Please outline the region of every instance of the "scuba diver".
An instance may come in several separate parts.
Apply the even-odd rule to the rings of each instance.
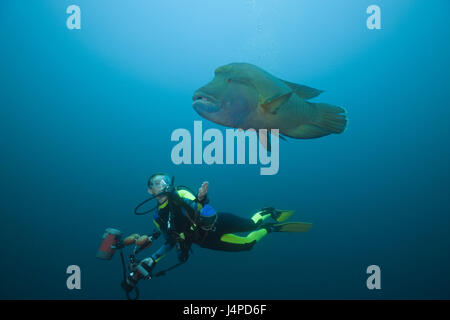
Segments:
[[[153,277],[153,270],[158,262],[172,249],[176,247],[179,262],[174,266],[157,274],[162,276],[165,272],[182,264],[188,260],[192,244],[196,244],[201,247],[216,250],[236,252],[249,250],[270,232],[307,232],[313,224],[301,222],[282,223],[293,215],[294,210],[280,210],[269,207],[264,208],[257,212],[249,219],[243,218],[233,214],[224,212],[218,212],[210,206],[207,194],[209,187],[209,182],[203,182],[196,196],[189,188],[182,186],[174,187],[174,178],[165,173],[155,173],[148,179],[148,192],[152,197],[146,200],[136,207],[135,213],[139,215],[146,214],[154,210],[153,221],[157,229],[149,236],[140,237],[135,234],[124,239],[125,245],[135,241],[140,250],[148,246],[162,234],[165,241],[163,245],[149,257],[143,259],[136,263],[132,254],[133,260],[130,267],[131,271],[122,283],[122,287],[127,293],[134,289],[138,281],[142,279],[149,279]],[[157,199],[157,207],[144,212],[137,212],[141,206],[153,199]],[[244,237],[234,234],[248,232]]]

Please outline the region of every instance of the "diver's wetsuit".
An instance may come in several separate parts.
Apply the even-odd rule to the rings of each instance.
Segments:
[[[237,252],[249,250],[261,239],[268,234],[268,230],[261,226],[262,222],[271,216],[270,212],[262,211],[257,212],[251,219],[246,219],[230,213],[221,212],[217,214],[217,220],[212,230],[206,231],[194,225],[193,221],[188,216],[186,209],[201,210],[204,204],[210,202],[206,197],[203,201],[199,201],[192,193],[185,190],[178,190],[177,193],[180,198],[188,207],[173,204],[167,201],[158,207],[158,211],[154,215],[154,222],[166,240],[164,245],[156,252],[151,257],[157,262],[170,250],[177,244],[178,259],[183,262],[187,260],[190,247],[193,242],[202,247],[216,250]],[[245,236],[238,236],[233,233],[250,232]]]
[[[185,231],[189,229],[192,223],[187,216],[185,208],[175,204],[166,200],[164,203],[158,206],[158,210],[154,213],[153,218],[154,223],[165,239],[165,243],[154,253],[152,255],[153,260],[157,262],[162,258],[177,244],[177,249],[178,259],[182,262],[187,260],[191,243],[183,239],[185,236]],[[176,192],[179,197],[186,205],[194,210],[200,210],[203,204],[208,202],[207,197],[202,201],[198,201],[196,197],[191,193],[184,190],[177,190]]]
[[[261,222],[270,214],[263,216],[260,211],[254,215],[252,219],[246,219],[230,213],[219,212],[215,227],[210,231],[198,230],[196,235],[192,241],[202,247],[216,250],[236,252],[237,251],[245,251],[249,250],[262,238],[268,233],[266,228],[261,227]],[[246,236],[240,236],[233,234],[242,232],[251,232]]]

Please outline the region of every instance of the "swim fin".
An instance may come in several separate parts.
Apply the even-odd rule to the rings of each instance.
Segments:
[[[266,207],[261,210],[261,215],[264,216],[269,213],[271,218],[278,222],[283,222],[287,220],[293,215],[295,211],[293,210],[282,210],[276,209],[272,207]]]
[[[312,227],[312,223],[300,222],[290,222],[286,223],[268,224],[261,227],[268,229],[268,232],[306,232]]]
[[[287,220],[293,215],[295,211],[293,210],[281,210],[275,209],[272,214],[272,218],[278,222],[283,222]]]

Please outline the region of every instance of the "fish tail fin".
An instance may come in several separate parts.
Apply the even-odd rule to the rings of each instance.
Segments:
[[[303,124],[291,129],[285,131],[285,135],[299,139],[308,139],[322,137],[333,133],[337,134],[341,133],[345,130],[347,123],[347,119],[345,113],[345,109],[324,103],[315,103],[307,102],[315,111],[317,115],[311,123],[307,124]]]
[[[324,103],[313,103],[318,110],[319,114],[318,121],[314,124],[330,133],[334,133],[337,134],[342,133],[345,129],[347,124],[347,120],[345,114],[345,109],[337,106],[331,105]]]

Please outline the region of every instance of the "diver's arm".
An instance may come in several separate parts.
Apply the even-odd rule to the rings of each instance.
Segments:
[[[174,241],[169,236],[167,232],[162,232],[163,235],[166,241],[165,242],[156,252],[151,255],[151,258],[156,262],[157,262],[163,257],[174,247],[176,242]]]
[[[206,197],[202,200],[204,201],[199,201],[197,198],[193,199],[185,198],[181,198],[181,200],[194,210],[196,211],[200,211],[203,207],[203,206],[209,202],[209,198],[208,200]]]
[[[200,200],[200,199],[197,200],[202,206],[209,203],[209,199],[207,195],[206,194],[203,198],[203,199]]]
[[[200,188],[199,189],[198,195],[196,196],[192,194],[192,198],[190,197],[181,197],[179,198],[193,209],[193,210],[198,211],[202,209],[204,205],[209,203],[209,199],[206,194],[208,189],[208,182],[204,182]]]
[[[152,259],[156,262],[158,261],[164,256],[174,247],[174,243],[171,243],[167,242],[159,248],[156,252],[151,255]]]

